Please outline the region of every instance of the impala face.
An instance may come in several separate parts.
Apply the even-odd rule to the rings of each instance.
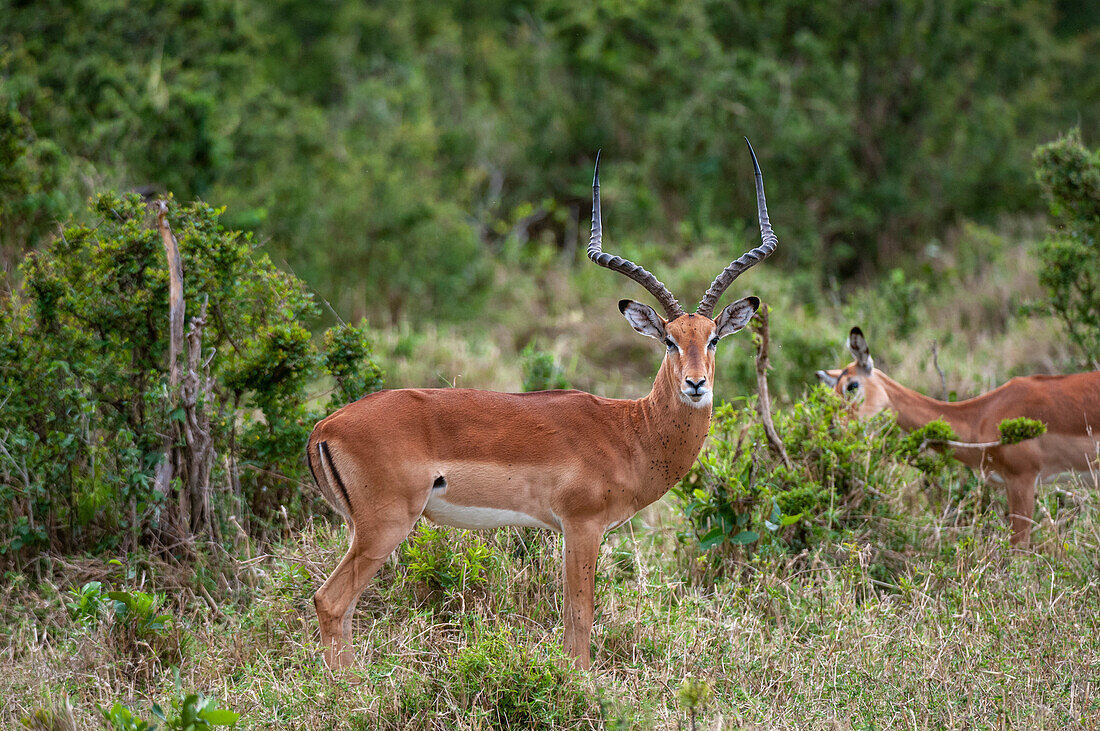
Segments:
[[[842,369],[820,370],[816,372],[818,379],[823,383],[834,388],[837,394],[849,401],[853,410],[861,417],[871,416],[891,406],[889,397],[879,381],[866,340],[860,328],[854,326],[849,333],[848,347],[856,361]]]
[[[622,300],[619,304],[620,310],[636,331],[661,342],[666,348],[665,361],[661,370],[667,370],[684,403],[699,408],[709,407],[712,403],[716,347],[721,339],[742,329],[752,318],[759,306],[759,298],[749,296],[726,306],[715,320],[700,314],[686,314],[667,321],[659,316],[651,307],[631,300]]]

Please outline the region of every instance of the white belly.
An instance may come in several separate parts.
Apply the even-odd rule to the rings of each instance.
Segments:
[[[490,529],[506,526],[517,526],[543,528],[554,530],[559,529],[522,512],[487,507],[459,505],[447,501],[434,490],[425,507],[423,514],[434,522],[464,529]]]

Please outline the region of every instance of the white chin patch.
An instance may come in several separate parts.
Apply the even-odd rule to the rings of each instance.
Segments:
[[[706,393],[696,399],[681,391],[680,394],[681,400],[688,405],[697,408],[705,408],[710,406],[712,401],[712,391],[708,390]]]

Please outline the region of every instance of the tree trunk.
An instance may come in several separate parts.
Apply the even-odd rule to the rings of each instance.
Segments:
[[[763,304],[752,321],[752,328],[754,332],[754,342],[757,347],[756,360],[756,366],[758,393],[758,412],[764,427],[766,436],[770,447],[775,454],[780,457],[787,468],[792,470],[792,465],[783,445],[775,429],[771,414],[770,399],[767,380],[769,338],[768,319],[769,305]]]

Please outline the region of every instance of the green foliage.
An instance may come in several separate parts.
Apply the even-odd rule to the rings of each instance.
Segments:
[[[1083,146],[1079,130],[1074,130],[1055,142],[1039,147],[1035,152],[1036,178],[1047,200],[1055,226],[1050,236],[1036,245],[1035,252],[1040,263],[1039,280],[1047,296],[1049,311],[1062,323],[1071,342],[1078,348],[1083,360],[1094,368],[1100,368],[1100,152]]]
[[[902,453],[909,457],[914,457],[929,444],[942,444],[946,442],[958,440],[958,436],[947,422],[941,418],[934,420],[923,426],[908,433],[901,443]]]
[[[696,726],[696,714],[708,704],[713,695],[713,689],[710,683],[704,679],[687,676],[681,683],[677,691],[677,699],[684,710],[688,713],[690,720],[690,727],[694,730]]]
[[[138,591],[109,591],[106,596],[112,600],[116,627],[119,631],[128,635],[138,641],[144,641],[162,632],[172,619],[171,615],[156,613],[163,600],[159,595]]]
[[[1010,445],[1038,437],[1046,432],[1046,426],[1043,422],[1025,417],[1021,417],[1014,419],[1005,419],[998,426],[1001,444]]]
[[[570,385],[560,364],[552,353],[539,350],[533,340],[527,344],[521,353],[521,365],[523,376],[523,391],[527,392],[554,389],[569,389]]]
[[[946,446],[947,442],[958,440],[958,436],[947,422],[942,419],[937,419],[908,433],[901,441],[898,454],[906,459],[923,472],[930,475],[942,473],[951,462],[952,452]],[[936,447],[938,450],[929,450],[928,447]]]
[[[0,183],[3,248],[10,253],[39,245],[51,222],[77,210],[92,186],[148,186],[229,204],[232,225],[255,230],[342,308],[384,317],[472,317],[483,301],[491,257],[503,251],[538,260],[546,249],[572,245],[585,211],[586,158],[613,140],[618,168],[616,234],[625,238],[728,238],[754,210],[747,180],[740,133],[748,133],[761,152],[774,208],[785,212],[784,232],[805,244],[780,255],[846,273],[918,245],[962,211],[981,217],[1033,207],[1024,179],[1030,142],[1084,115],[1083,126],[1096,127],[1093,37],[1086,25],[1062,26],[1050,4],[1025,0],[941,7],[905,0],[853,13],[840,1],[735,5],[685,1],[672,7],[532,0],[519,9],[497,3],[423,2],[335,3],[167,0],[152,7],[98,0],[45,1],[0,14],[0,130],[10,184]]]
[[[171,422],[182,418],[167,392],[168,278],[163,245],[140,198],[107,194],[95,198],[88,211],[95,223],[70,225],[42,251],[26,258],[23,286],[0,302],[0,386],[6,393],[0,424],[0,551],[13,559],[49,543],[60,549],[107,548],[154,533],[175,504],[174,496],[154,493],[153,478]],[[380,385],[380,372],[371,360],[365,327],[343,328],[325,338],[325,351],[319,354],[305,323],[317,315],[317,306],[300,281],[276,268],[249,235],[225,229],[220,220],[223,212],[198,202],[183,207],[169,200],[169,217],[182,253],[188,322],[193,324],[203,302],[207,307],[203,336],[204,360],[213,381],[212,397],[199,405],[211,419],[214,451],[233,460],[216,459],[213,480],[238,484],[245,505],[215,505],[265,518],[284,505],[298,515],[302,492],[288,486],[307,477],[301,450],[318,415],[307,407],[306,386],[320,376],[322,366],[336,377],[338,388],[331,404]]]
[[[166,712],[159,704],[152,704],[151,711],[153,715],[160,723],[147,721],[137,716],[132,709],[118,702],[114,703],[108,710],[99,706],[99,711],[108,729],[112,731],[156,731],[160,728],[164,731],[204,731],[218,727],[235,727],[241,714],[217,707],[216,699],[206,697],[199,693],[191,693],[175,698]]]
[[[887,413],[868,419],[850,419],[844,403],[823,386],[775,415],[775,426],[792,462],[789,468],[768,450],[766,437],[751,401],[740,408],[724,403],[715,410],[709,443],[684,480],[674,490],[692,530],[680,538],[697,542],[704,552],[749,544],[771,545],[781,550],[840,539],[846,532],[860,530],[870,515],[889,517],[893,511],[883,496],[894,491],[899,473],[910,469],[898,455],[901,436],[893,418]]]
[[[324,337],[324,370],[335,379],[336,388],[329,405],[332,409],[357,400],[382,388],[384,374],[372,359],[372,348],[365,319],[357,326],[344,324],[326,331]]]
[[[83,625],[88,626],[98,624],[101,618],[102,612],[109,598],[106,592],[102,590],[102,583],[98,581],[92,581],[83,585],[79,590],[74,587],[69,589],[67,593],[71,600],[65,603],[73,620]]]
[[[162,721],[164,729],[168,731],[202,731],[220,726],[229,727],[235,726],[241,715],[218,707],[215,698],[206,697],[199,693],[190,693],[173,700],[170,711],[165,711],[155,703],[151,709],[153,714]]]
[[[493,570],[499,560],[492,549],[475,534],[466,533],[467,539],[459,550],[455,550],[455,531],[449,528],[421,523],[403,549],[409,579],[422,583],[433,591],[441,591],[447,595],[486,588],[493,574]]]
[[[99,711],[107,728],[111,731],[155,731],[156,726],[134,714],[133,710],[120,702],[116,702],[108,709],[99,707]]]
[[[446,694],[452,697],[467,721],[478,727],[497,729],[545,729],[570,727],[594,713],[595,704],[585,687],[581,676],[572,670],[570,659],[563,656],[559,650],[540,647],[531,648],[507,627],[491,630],[474,618],[466,628],[470,643],[448,657],[445,666],[427,677],[408,682],[399,690],[398,703],[406,717],[415,718],[425,704],[424,700]]]

